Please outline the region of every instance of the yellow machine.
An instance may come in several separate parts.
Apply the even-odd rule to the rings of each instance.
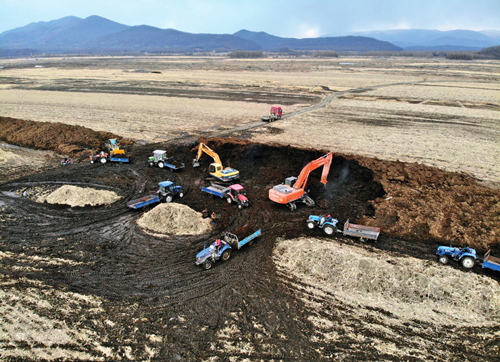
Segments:
[[[200,166],[199,161],[203,153],[205,153],[213,158],[214,162],[210,164],[209,171],[210,175],[216,178],[221,181],[226,182],[234,180],[239,178],[239,171],[235,169],[228,167],[224,168],[218,155],[206,145],[200,142],[197,157],[193,161],[193,167],[197,167]]]
[[[125,155],[125,151],[122,149],[120,149],[120,146],[117,140],[115,139],[111,139],[109,140],[108,149],[109,147],[111,157],[119,155]]]

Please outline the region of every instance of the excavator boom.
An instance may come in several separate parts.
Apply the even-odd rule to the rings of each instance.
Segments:
[[[277,185],[269,190],[269,199],[280,204],[286,204],[293,211],[296,207],[295,203],[299,201],[305,203],[309,206],[314,206],[314,201],[308,196],[304,190],[309,176],[310,172],[322,166],[323,166],[321,181],[325,186],[327,183],[327,178],[333,157],[332,153],[329,153],[313,161],[312,161],[303,168],[293,186],[287,181],[295,177],[287,179],[286,184]]]
[[[229,167],[224,168],[219,157],[217,153],[212,150],[206,145],[204,143],[200,143],[198,149],[197,157],[193,161],[193,167],[197,167],[200,166],[199,159],[200,161],[201,156],[205,153],[213,158],[214,163],[210,164],[209,171],[210,175],[224,182],[232,181],[239,178],[239,171]]]
[[[194,164],[198,164],[194,167],[199,166],[198,160],[199,161],[203,153],[205,153],[211,157],[213,158],[214,162],[220,165],[222,165],[221,161],[217,153],[215,152],[211,149],[205,144],[204,143],[200,143],[198,149],[198,151],[196,159],[194,160]]]
[[[327,177],[329,173],[331,163],[333,157],[331,152],[311,162],[304,167],[298,177],[293,187],[297,189],[304,189],[306,185],[310,172],[324,165],[322,173],[321,181],[325,186],[327,183]]]

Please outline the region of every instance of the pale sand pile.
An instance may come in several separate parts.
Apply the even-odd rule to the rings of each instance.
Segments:
[[[273,253],[273,259],[281,273],[287,277],[294,276],[313,289],[309,293],[321,295],[329,293],[349,304],[382,309],[404,320],[419,320],[428,322],[459,325],[466,324],[485,323],[498,316],[500,304],[500,286],[498,282],[488,277],[442,265],[435,261],[427,261],[409,257],[396,257],[386,253],[378,254],[356,246],[347,245],[335,240],[324,240],[313,238],[301,238],[292,240],[280,240]]]
[[[165,203],[157,206],[150,211],[146,213],[137,221],[138,225],[150,231],[161,234],[186,235],[201,235],[211,231],[211,221],[207,218],[203,218],[202,214],[185,205],[176,203]]]
[[[45,202],[53,204],[62,204],[69,205],[73,207],[78,206],[93,206],[109,204],[113,203],[121,198],[121,197],[112,191],[100,190],[89,188],[84,188],[71,185],[64,185],[51,193],[45,198],[37,200],[40,202]]]

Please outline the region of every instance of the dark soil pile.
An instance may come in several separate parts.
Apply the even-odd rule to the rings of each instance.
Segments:
[[[500,190],[482,186],[470,175],[448,172],[414,163],[391,162],[365,158],[357,158],[361,164],[374,172],[375,180],[381,183],[386,193],[386,197],[377,199],[373,202],[376,211],[374,217],[364,217],[361,221],[369,225],[381,227],[384,233],[400,238],[415,241],[433,241],[460,246],[469,245],[484,253],[489,247],[497,247],[500,240]]]
[[[97,132],[85,127],[69,125],[61,123],[43,122],[28,121],[6,117],[0,117],[0,139],[8,143],[30,148],[46,150],[52,150],[60,154],[76,156],[91,154],[105,148],[105,143],[110,139],[118,139],[121,145],[126,146],[134,143],[130,140],[124,139],[111,133],[105,132]]]

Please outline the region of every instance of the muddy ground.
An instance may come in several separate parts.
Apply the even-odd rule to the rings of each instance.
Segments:
[[[472,192],[486,234],[497,231],[494,212],[490,221],[484,217],[493,204],[498,205],[499,192],[479,187],[470,176],[449,173],[422,166],[334,155],[327,188],[319,183],[320,171],[312,172],[308,185],[317,204],[313,210],[301,205],[293,212],[268,200],[267,191],[286,177],[298,174],[305,163],[324,155],[326,151],[250,143],[243,140],[214,138],[129,147],[134,156],[131,164],[91,164],[85,161],[15,179],[0,186],[2,272],[4,300],[8,306],[21,310],[34,308],[42,321],[32,318],[35,330],[49,331],[41,318],[49,318],[53,330],[68,337],[65,343],[39,338],[1,340],[9,360],[33,359],[106,359],[228,360],[401,360],[497,360],[500,342],[496,333],[498,324],[464,325],[435,325],[416,320],[394,325],[383,318],[390,310],[374,311],[360,305],[356,313],[349,312],[353,306],[339,300],[319,296],[314,293],[296,293],[302,282],[277,271],[271,257],[277,241],[302,236],[322,236],[321,231],[307,231],[305,221],[309,213],[334,215],[342,222],[348,219],[381,225],[383,233],[376,244],[364,244],[346,237],[343,242],[365,248],[372,253],[435,260],[435,246],[446,239],[456,216],[451,212],[436,237],[419,222],[409,231],[403,214],[416,211],[421,202],[414,196],[442,194],[450,210],[460,210]],[[180,202],[199,212],[206,210],[217,214],[214,232],[202,236],[159,238],[144,233],[135,221],[145,212],[127,210],[126,201],[143,196],[167,178],[183,186],[185,195]],[[198,140],[203,141],[218,152],[221,158],[240,171],[241,179],[252,205],[244,210],[201,192],[201,186],[207,184],[209,157],[204,156],[201,168],[191,168]],[[30,191],[59,187],[62,183],[114,191],[124,198],[111,205],[99,207],[68,207],[35,202]],[[194,265],[194,257],[204,244],[228,231],[243,237],[260,228],[263,234],[258,243],[234,253],[228,262],[216,264],[212,270],[204,271]],[[177,172],[149,167],[145,161],[155,148],[165,149],[189,167]],[[324,338],[312,322],[319,315],[306,305],[315,302],[328,309],[320,315],[336,326],[336,339]],[[386,210],[388,194],[399,201]],[[15,319],[10,308],[5,322]],[[409,214],[410,218],[419,221],[419,215]],[[380,343],[392,347],[387,350],[380,348]],[[493,273],[486,273],[486,278],[497,278]],[[473,273],[483,273],[479,266]],[[34,296],[46,295],[40,301]]]

